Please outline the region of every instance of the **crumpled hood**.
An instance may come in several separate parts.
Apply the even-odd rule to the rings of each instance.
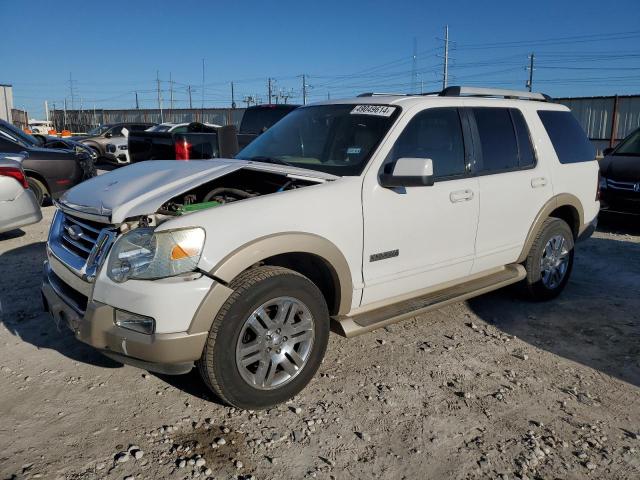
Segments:
[[[140,162],[93,178],[82,183],[67,191],[58,201],[65,208],[107,217],[110,223],[118,224],[131,217],[155,213],[162,204],[176,196],[200,185],[243,168],[297,175],[322,179],[335,179],[335,176],[309,170],[233,159],[217,159],[213,160],[181,161],[172,160]]]

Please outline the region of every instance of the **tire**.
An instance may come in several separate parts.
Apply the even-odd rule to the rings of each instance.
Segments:
[[[42,206],[44,202],[45,198],[49,196],[49,193],[46,186],[39,180],[31,176],[27,176],[27,180],[29,187],[33,192],[39,205]]]
[[[244,272],[229,285],[234,291],[215,317],[201,358],[198,363],[199,372],[207,386],[224,402],[235,407],[252,410],[269,408],[290,399],[304,388],[316,373],[325,354],[330,330],[328,309],[325,300],[317,286],[307,278],[291,270],[282,267],[260,266]],[[280,324],[280,311],[286,319]],[[297,310],[292,316],[293,308]]]
[[[558,218],[551,217],[546,219],[532,245],[524,264],[527,274],[523,282],[525,291],[532,300],[539,301],[549,300],[558,296],[565,287],[571,275],[574,258],[574,238],[572,230],[565,221]]]

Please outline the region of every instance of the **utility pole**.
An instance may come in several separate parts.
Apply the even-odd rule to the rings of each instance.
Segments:
[[[271,104],[272,102],[272,80],[269,76],[268,81],[268,103]]]
[[[189,102],[189,108],[192,109],[192,90],[191,85],[188,85],[187,90],[188,90]]]
[[[135,93],[135,101],[136,109],[139,109],[139,107],[138,92],[137,91],[133,92]]]
[[[232,80],[231,85],[231,100],[232,100],[231,104],[231,108],[234,109],[236,108],[236,105],[234,91],[234,83]]]
[[[157,86],[157,97],[158,107],[160,114],[161,123],[164,123],[164,119],[162,105],[161,89],[159,75],[159,71],[157,71],[157,80],[156,78]]]
[[[303,105],[306,105],[307,97],[307,92],[306,75],[304,74],[302,74],[302,91],[303,101]]]
[[[413,95],[416,91],[417,75],[417,39],[415,36],[413,39],[413,52],[412,61],[411,84],[411,92]]]
[[[449,34],[448,25],[445,26],[444,50],[444,60],[443,83],[443,90],[448,86],[448,73],[449,51]]]
[[[67,101],[65,97],[64,102],[64,112],[63,125],[63,129],[66,129],[67,123]]]
[[[529,92],[533,91],[532,90],[533,79],[534,63],[535,56],[533,52],[529,55],[530,64],[529,62],[529,67],[526,68],[529,70],[529,78],[527,82],[526,81],[526,86]]]
[[[204,109],[205,89],[204,91],[205,85],[205,60],[203,57],[202,62],[202,91],[201,96],[202,100],[201,105],[201,122],[205,123],[204,122]]]
[[[72,74],[70,71],[69,78],[69,84],[70,94],[71,106],[71,110],[74,110],[74,96],[73,85]]]
[[[45,119],[47,121],[49,121],[49,112],[48,101],[46,100],[44,101]]]
[[[173,88],[172,74],[170,71],[170,78],[169,82],[170,88],[170,110],[172,111],[174,107]]]

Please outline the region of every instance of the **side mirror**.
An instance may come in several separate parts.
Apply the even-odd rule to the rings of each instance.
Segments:
[[[105,138],[112,138],[113,134],[112,136],[112,133],[108,132],[105,134]]]
[[[608,147],[604,149],[602,153],[603,153],[603,156],[606,156],[610,154],[614,151],[614,147]]]
[[[434,184],[433,171],[433,163],[431,159],[425,158],[399,158],[396,162],[392,173],[384,173],[380,174],[379,179],[381,186],[388,188],[404,187],[431,186]]]

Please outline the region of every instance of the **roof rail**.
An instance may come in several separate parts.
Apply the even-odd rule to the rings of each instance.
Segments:
[[[356,96],[359,97],[364,97],[383,96],[408,96],[412,94],[403,93],[377,92],[366,92],[358,95]]]
[[[500,89],[477,87],[452,86],[444,89],[438,94],[441,96],[463,96],[486,97],[501,97],[507,99],[524,99],[549,102],[547,101],[551,101],[551,97],[542,93],[504,89]]]

